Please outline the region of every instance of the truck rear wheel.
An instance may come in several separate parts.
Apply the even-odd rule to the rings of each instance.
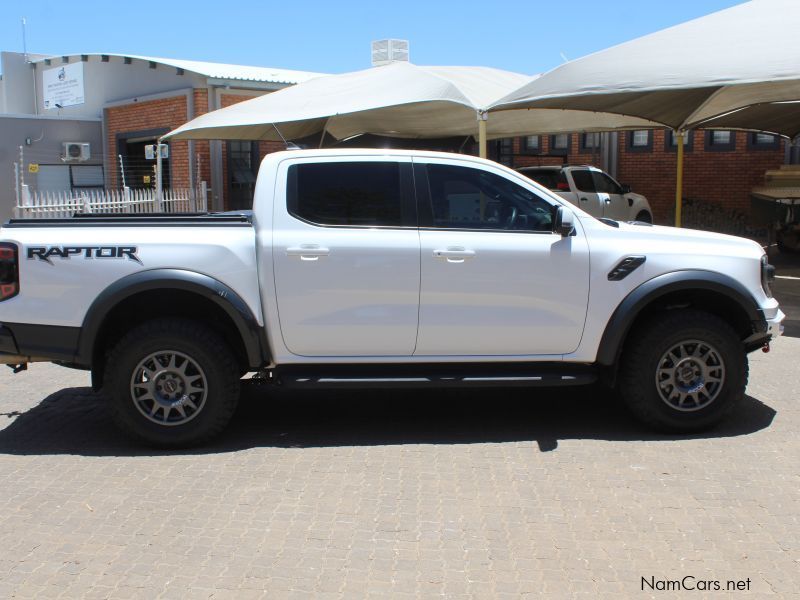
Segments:
[[[711,314],[696,310],[686,309],[659,314],[635,331],[623,354],[618,383],[618,391],[630,410],[644,423],[658,430],[673,432],[694,432],[712,427],[723,419],[744,396],[748,374],[748,363],[744,348],[735,332],[726,322]]]
[[[114,420],[125,432],[149,444],[165,447],[191,446],[206,442],[220,433],[228,423],[234,412],[239,398],[239,368],[227,344],[210,329],[193,321],[178,319],[159,319],[138,326],[123,337],[111,351],[106,365],[107,389],[111,398]]]

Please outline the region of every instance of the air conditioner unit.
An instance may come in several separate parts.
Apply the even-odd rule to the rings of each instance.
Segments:
[[[90,143],[78,142],[64,142],[63,145],[62,160],[65,162],[83,162],[89,160],[91,156],[90,147]]]
[[[408,40],[390,39],[372,41],[372,66],[380,66],[394,62],[409,62],[409,44]]]

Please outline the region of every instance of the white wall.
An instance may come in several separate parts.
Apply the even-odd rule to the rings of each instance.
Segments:
[[[9,52],[0,52],[0,69],[3,75],[3,80],[0,86],[0,113],[10,113],[31,114],[35,113],[34,90],[34,72],[31,63],[27,62],[24,54]],[[45,56],[36,54],[28,54],[27,59],[34,60]]]
[[[89,55],[87,62],[82,62],[83,68],[85,102],[80,105],[66,107],[45,109],[43,96],[40,92],[38,99],[40,114],[58,114],[64,117],[86,117],[97,118],[102,117],[103,106],[107,103],[176,90],[206,86],[206,78],[187,72],[178,76],[176,68],[158,64],[155,69],[151,69],[147,61],[132,59],[131,64],[125,64],[122,57],[110,56],[107,63],[101,62],[100,55]],[[42,62],[36,64],[37,82],[41,90],[44,71],[58,69],[64,64],[61,58],[53,58],[49,66]],[[70,57],[70,64],[81,62],[79,57]]]
[[[29,116],[24,117],[0,115],[0,222],[4,222],[11,217],[16,199],[15,194],[13,163],[19,161],[19,145],[23,146],[25,166],[23,166],[25,179],[34,189],[37,183],[37,175],[28,171],[28,164],[33,163],[43,165],[59,165],[64,163],[60,160],[62,149],[62,142],[90,142],[92,151],[92,159],[83,164],[103,164],[102,127],[99,121],[88,121]],[[26,145],[26,138],[30,138],[30,145]]]

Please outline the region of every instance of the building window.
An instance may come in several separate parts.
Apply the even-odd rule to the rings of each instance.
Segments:
[[[227,147],[228,171],[228,189],[227,206],[229,210],[247,210],[252,209],[255,184],[259,163],[258,142],[233,140],[228,142]]]
[[[634,152],[647,152],[652,150],[652,132],[649,130],[636,130],[627,132],[627,150]]]
[[[780,149],[780,137],[776,135],[762,132],[747,133],[747,143],[748,149],[759,150],[776,150]]]
[[[711,130],[706,132],[705,143],[705,151],[731,151],[735,150],[736,140],[735,132],[727,130]]]
[[[584,150],[592,152],[596,151],[600,148],[601,138],[601,134],[598,132],[593,132],[591,133],[583,133],[581,136],[581,150]]]
[[[674,130],[666,130],[665,135],[665,151],[677,152],[677,136]],[[694,132],[688,131],[683,134],[684,152],[690,152],[693,148],[693,144]]]
[[[541,151],[541,137],[538,135],[531,135],[529,136],[522,137],[520,142],[521,152],[525,154],[539,154]]]
[[[550,154],[555,155],[568,155],[570,150],[571,140],[571,134],[565,133],[550,136]]]
[[[513,165],[513,156],[514,152],[513,145],[513,138],[503,138],[496,141],[496,161],[511,168]]]

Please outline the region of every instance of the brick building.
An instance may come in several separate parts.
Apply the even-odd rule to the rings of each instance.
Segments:
[[[322,75],[303,71],[111,54],[85,54],[50,56],[4,52],[0,56],[0,220],[9,217],[16,198],[13,163],[21,163],[25,183],[36,191],[59,191],[87,187],[119,188],[123,182],[130,188],[155,187],[154,162],[145,156],[145,147],[155,142],[158,137],[201,114]],[[266,143],[203,141],[170,141],[168,158],[163,162],[164,187],[189,188],[204,180],[210,188],[210,207],[218,209],[248,206],[260,157],[278,146]],[[87,150],[78,157],[66,156],[66,143],[78,143]]]

